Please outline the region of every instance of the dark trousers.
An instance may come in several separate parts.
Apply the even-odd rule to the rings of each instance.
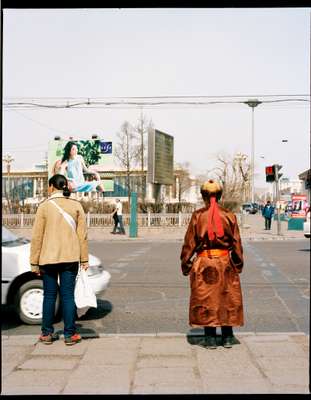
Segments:
[[[114,225],[113,232],[114,234],[117,230],[117,227],[119,223],[119,220],[117,215],[114,215],[113,217],[114,221]]]
[[[233,336],[233,333],[232,326],[222,326],[221,328],[223,338],[224,337]],[[205,336],[216,336],[216,327],[204,327],[204,330]]]
[[[124,234],[125,232],[124,226],[123,223],[123,217],[122,215],[118,215],[118,218],[120,226],[120,232]]]
[[[266,230],[270,230],[271,228],[271,224],[272,218],[269,218],[265,217],[265,228]]]
[[[39,267],[41,272],[42,272],[44,293],[43,306],[42,329],[42,335],[52,334],[54,330],[53,324],[55,315],[55,307],[58,289],[60,289],[60,294],[64,324],[64,336],[69,337],[76,333],[76,327],[75,323],[76,315],[76,307],[74,299],[74,293],[75,283],[79,265],[78,261],[71,263],[67,263],[51,264]],[[58,276],[60,285],[58,287]]]

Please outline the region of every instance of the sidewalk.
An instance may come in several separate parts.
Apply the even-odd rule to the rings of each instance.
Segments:
[[[134,238],[129,238],[129,227],[126,225],[126,235],[111,234],[112,227],[94,228],[93,227],[88,229],[88,234],[89,240],[104,241],[155,241],[164,240],[183,241],[187,228],[186,226],[180,227],[138,227],[138,235]],[[287,240],[298,239],[303,240],[305,239],[302,231],[287,230],[287,222],[281,220],[281,235],[277,234],[277,221],[272,221],[271,231],[264,230],[264,218],[260,215],[246,215],[245,218],[244,225],[240,227],[240,231],[242,240]],[[29,239],[31,238],[31,229],[27,228],[21,229],[10,229],[14,232]]]
[[[61,339],[48,346],[37,342],[37,336],[2,336],[2,395],[27,394],[182,394],[192,393],[196,394],[219,393],[309,393],[309,337],[301,333],[236,333],[237,343],[230,349],[226,349],[221,346],[214,350],[206,349],[199,344],[202,339],[199,335],[176,334],[136,335],[102,335],[98,338],[89,338],[72,347],[66,347]]]

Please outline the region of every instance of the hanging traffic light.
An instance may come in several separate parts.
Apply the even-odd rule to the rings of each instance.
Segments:
[[[275,180],[275,173],[274,166],[266,166],[265,168],[266,178],[266,182],[274,182]]]

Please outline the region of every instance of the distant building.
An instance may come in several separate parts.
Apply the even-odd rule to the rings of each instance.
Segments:
[[[42,168],[44,170],[24,171],[17,171],[3,172],[2,177],[2,192],[3,202],[6,203],[6,199],[36,203],[47,197],[48,181],[48,172]],[[126,201],[128,197],[126,171],[117,170],[106,172],[99,172],[101,178],[114,179],[114,192],[105,192],[104,196],[100,193],[95,192],[87,193],[77,193],[78,198],[87,198],[98,199],[98,201],[112,201],[116,198]],[[156,186],[147,182],[147,170],[142,173],[139,169],[131,172],[130,179],[130,184],[131,190],[137,192],[139,198],[144,197],[147,202],[154,202]],[[161,185],[160,201],[167,203],[177,203],[179,200],[179,177],[180,171],[176,170],[174,174],[174,185]],[[198,198],[199,190],[195,183],[195,178],[191,178],[191,185],[181,196],[182,201],[196,203]]]

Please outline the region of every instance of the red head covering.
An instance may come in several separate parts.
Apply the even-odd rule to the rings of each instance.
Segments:
[[[217,237],[221,237],[224,236],[224,231],[219,212],[219,210],[215,195],[214,195],[210,197],[210,206],[208,210],[208,212],[207,227],[209,240],[211,241],[215,239],[215,233]],[[217,229],[214,229],[214,225],[215,227]]]
[[[209,196],[210,202],[210,206],[207,213],[207,226],[208,236],[210,241],[215,239],[215,234],[217,237],[221,237],[224,235],[224,231],[219,212],[218,204],[216,200],[216,195],[221,193],[221,187],[218,183],[213,180],[209,180],[202,185],[201,190],[202,196],[205,191]]]

